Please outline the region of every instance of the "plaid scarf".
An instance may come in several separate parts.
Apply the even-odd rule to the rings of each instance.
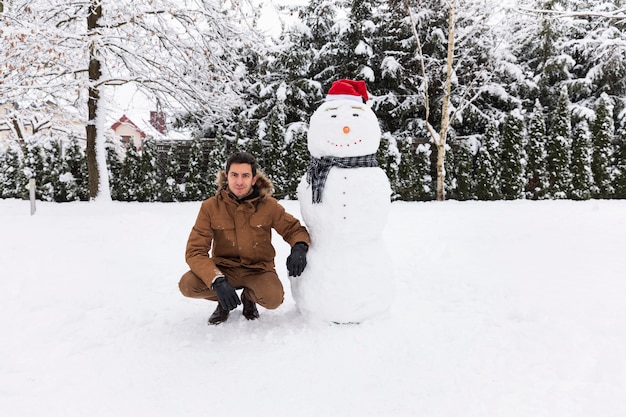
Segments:
[[[312,158],[306,174],[306,179],[309,184],[312,184],[312,204],[320,203],[323,189],[330,170],[334,166],[344,168],[373,167],[377,167],[376,153],[368,155],[355,157],[332,157]]]

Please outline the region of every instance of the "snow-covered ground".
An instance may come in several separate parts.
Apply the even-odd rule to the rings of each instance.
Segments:
[[[247,322],[238,309],[227,323],[212,328],[205,323],[215,304],[182,297],[177,289],[178,278],[185,272],[184,247],[200,203],[154,204],[96,202],[63,204],[38,203],[36,215],[30,216],[28,201],[0,200],[0,415],[10,417],[165,417],[180,416],[331,417],[406,416],[444,417],[622,417],[626,415],[626,275],[625,271],[626,201],[466,202],[394,203],[385,234],[395,264],[398,296],[388,314],[360,325],[330,325],[303,321],[291,297],[284,263],[288,246],[276,235],[278,270],[287,288],[286,302],[276,311],[261,310],[261,320]],[[298,202],[285,200],[287,209],[298,216]],[[385,291],[387,283],[381,275],[380,290]]]

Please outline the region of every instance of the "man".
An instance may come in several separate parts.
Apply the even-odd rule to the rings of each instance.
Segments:
[[[230,311],[243,303],[243,314],[249,321],[258,318],[257,303],[267,309],[276,309],[284,300],[284,291],[274,267],[275,250],[271,243],[271,228],[275,229],[292,248],[287,261],[287,268],[290,276],[300,276],[306,265],[306,255],[310,242],[308,231],[272,197],[273,187],[271,181],[257,170],[257,162],[250,153],[238,152],[228,158],[225,171],[218,172],[218,188],[216,195],[204,201],[188,239],[186,250],[186,260],[191,270],[182,276],[178,286],[184,296],[218,301],[217,307],[208,320],[209,325],[216,325],[228,320]],[[235,289],[243,289],[240,300]]]

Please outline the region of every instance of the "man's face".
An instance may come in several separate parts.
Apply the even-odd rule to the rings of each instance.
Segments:
[[[256,181],[256,177],[253,177],[251,165],[246,163],[232,163],[227,174],[228,186],[229,189],[239,200],[251,194],[252,188]]]

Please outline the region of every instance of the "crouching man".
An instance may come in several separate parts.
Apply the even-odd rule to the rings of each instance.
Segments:
[[[259,317],[256,303],[267,309],[274,309],[283,303],[284,289],[275,270],[274,260],[276,253],[271,241],[271,229],[276,230],[291,247],[291,253],[287,259],[287,268],[290,276],[300,276],[306,265],[306,255],[310,242],[310,237],[305,227],[272,197],[273,187],[271,181],[257,170],[257,161],[250,153],[238,152],[229,157],[226,163],[226,170],[218,173],[218,189],[216,194],[203,202],[186,246],[186,261],[191,269],[181,277],[179,284],[180,292],[187,297],[217,301],[217,307],[208,320],[209,325],[220,324],[228,319],[230,311],[242,303],[244,316],[250,321]],[[240,299],[237,293],[238,288],[242,290]]]

